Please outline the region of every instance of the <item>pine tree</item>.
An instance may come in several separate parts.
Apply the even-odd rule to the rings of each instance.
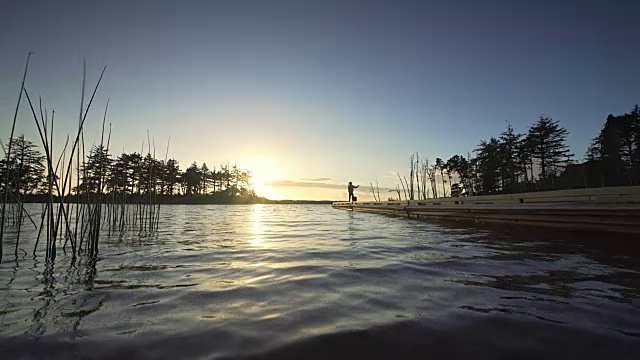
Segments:
[[[600,132],[592,141],[587,151],[586,158],[593,163],[600,175],[603,185],[620,185],[637,183],[640,173],[639,169],[640,163],[640,110],[637,105],[631,112],[618,116],[610,114],[607,118],[603,127]]]
[[[519,146],[523,135],[515,133],[513,127],[509,124],[504,132],[500,136],[500,150],[502,163],[501,166],[501,174],[503,191],[507,190],[514,191],[523,168],[519,164]]]
[[[94,146],[90,151],[86,161],[81,169],[81,179],[80,188],[75,190],[84,193],[99,193],[103,191],[102,186],[103,181],[112,177],[109,173],[110,169],[113,169],[112,164],[113,161],[104,147],[100,146]]]
[[[45,158],[41,152],[33,142],[25,139],[23,134],[11,140],[12,151],[7,165],[7,158],[0,159],[0,189],[4,190],[6,186],[9,186],[9,193],[29,194],[35,192],[42,184],[45,178]],[[8,185],[4,183],[7,176],[7,171],[9,172],[8,177],[9,181]]]
[[[206,164],[204,162],[200,168],[200,174],[201,178],[200,193],[203,194],[207,194],[208,190],[208,186],[210,182],[211,177],[211,173],[209,169]]]
[[[549,117],[541,116],[539,120],[528,130],[528,140],[532,147],[531,157],[538,162],[540,170],[540,178],[546,180],[548,176],[553,176],[557,175],[558,169],[566,165],[574,155],[570,153],[568,145],[566,143],[568,132],[565,128],[559,125],[558,121],[553,120]]]
[[[174,159],[169,159],[165,165],[166,169],[166,187],[168,195],[173,195],[174,189],[179,180],[180,171],[178,162]]]
[[[502,161],[501,156],[501,144],[499,140],[493,137],[488,141],[483,140],[481,142],[476,150],[477,155],[478,173],[483,193],[494,193],[500,191]]]
[[[188,195],[194,195],[199,193],[199,187],[201,184],[201,175],[200,170],[196,162],[193,162],[185,171],[181,178],[185,188],[185,193]]]
[[[640,107],[637,105],[635,105],[630,115],[631,120],[633,124],[632,126],[632,130],[634,138],[634,147],[633,151],[631,155],[632,167],[633,170],[632,175],[634,184],[640,184]]]
[[[460,155],[454,155],[446,162],[449,173],[456,173],[462,186],[466,191],[467,193],[471,193],[472,189],[471,188],[470,167],[469,163],[466,158]]]

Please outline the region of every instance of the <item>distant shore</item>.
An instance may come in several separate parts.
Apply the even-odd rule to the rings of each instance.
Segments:
[[[210,195],[157,195],[153,203],[167,205],[173,204],[180,205],[238,205],[261,204],[332,204],[334,200],[274,200],[256,196],[249,196],[245,197],[235,196],[221,196],[217,194]],[[30,194],[22,196],[22,203],[47,203],[50,199],[48,195],[42,194]],[[148,202],[148,198],[146,195],[136,196],[128,195],[125,203],[135,204]],[[76,195],[67,195],[64,200],[65,203],[75,203],[77,199]],[[53,196],[53,201],[58,203],[58,197]],[[84,196],[80,196],[80,202],[85,202]],[[112,195],[104,194],[104,198],[108,198]]]

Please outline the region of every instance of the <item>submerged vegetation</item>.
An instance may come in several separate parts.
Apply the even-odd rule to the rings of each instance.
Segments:
[[[460,190],[465,195],[497,194],[592,187],[634,185],[640,185],[640,108],[636,105],[630,112],[617,116],[609,114],[601,131],[593,140],[582,163],[576,163],[567,143],[568,131],[557,121],[543,115],[524,133],[517,133],[510,124],[498,137],[482,140],[472,154],[463,155],[457,154],[444,161],[438,157],[431,165],[428,159],[422,158],[416,153],[411,156],[409,177],[398,175],[400,185],[396,186],[397,199],[413,200],[451,196]],[[381,197],[372,184],[371,188],[374,198],[379,201]]]

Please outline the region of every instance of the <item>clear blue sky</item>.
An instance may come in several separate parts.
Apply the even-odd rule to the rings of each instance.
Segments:
[[[579,159],[609,113],[623,113],[640,101],[640,3],[633,1],[345,1],[120,1],[3,1],[0,12],[0,133],[7,139],[26,53],[34,51],[27,86],[32,94],[42,95],[45,106],[55,108],[59,144],[77,125],[83,57],[87,59],[89,82],[94,83],[103,65],[108,68],[86,131],[97,141],[103,106],[110,97],[109,119],[113,124],[113,146],[115,150],[138,151],[148,129],[162,150],[171,135],[171,153],[185,168],[192,160],[212,166],[227,161],[254,170],[258,189],[268,196],[283,198],[336,198],[346,191],[332,186],[266,187],[264,182],[282,180],[278,184],[296,185],[302,179],[331,178],[329,183],[342,185],[349,180],[365,184],[377,178],[385,186],[396,186],[392,171],[405,171],[410,153],[416,151],[432,159],[472,151],[479,141],[502,132],[507,120],[522,133],[542,113],[560,121],[570,132],[570,145]],[[23,106],[18,131],[36,140],[34,123]]]

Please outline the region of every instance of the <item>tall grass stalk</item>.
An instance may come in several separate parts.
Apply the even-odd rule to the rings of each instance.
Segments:
[[[9,141],[7,148],[6,159],[7,169],[5,177],[5,185],[0,218],[0,263],[2,262],[3,252],[3,246],[4,231],[6,212],[6,205],[8,201],[9,191],[9,162],[11,154],[11,150],[17,117],[28,71],[29,63],[32,53],[28,52],[26,62],[18,98],[13,118]]]

